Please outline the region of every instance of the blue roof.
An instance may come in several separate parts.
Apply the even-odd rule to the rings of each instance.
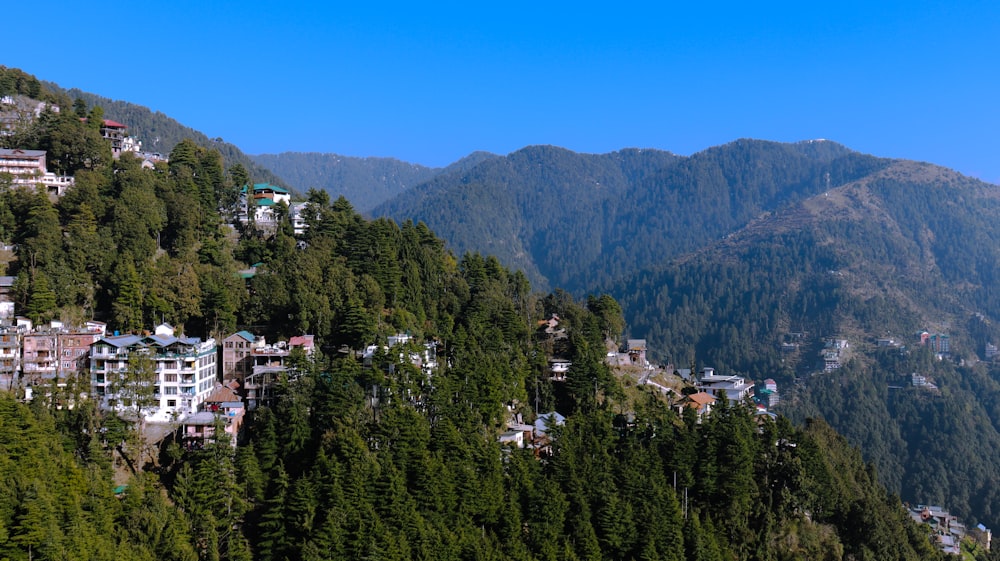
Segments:
[[[557,412],[553,411],[553,412],[543,414],[538,417],[534,424],[536,434],[543,435],[547,433],[547,429],[554,426],[562,425],[565,421],[565,417]]]
[[[245,330],[242,330],[235,333],[234,335],[237,335],[243,338],[249,342],[253,343],[256,339],[254,335]]]

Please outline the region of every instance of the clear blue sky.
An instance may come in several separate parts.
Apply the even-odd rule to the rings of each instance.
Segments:
[[[37,29],[22,24],[4,43],[0,63],[57,83],[159,110],[212,137],[220,136],[252,154],[291,151],[333,152],[353,156],[388,156],[432,166],[443,166],[477,149],[505,154],[530,144],[552,144],[583,152],[607,152],[626,147],[660,148],[685,155],[742,137],[787,141],[826,137],[867,153],[935,162],[993,182],[1000,182],[1000,4],[994,1],[662,2],[452,2],[440,3],[247,1],[239,2],[186,1],[90,5],[59,0],[45,4]]]

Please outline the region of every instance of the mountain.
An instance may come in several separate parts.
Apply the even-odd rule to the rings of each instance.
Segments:
[[[316,188],[327,191],[333,199],[344,195],[359,212],[366,213],[376,206],[412,187],[430,180],[439,175],[464,171],[484,161],[498,156],[485,152],[476,152],[444,168],[431,168],[390,158],[361,158],[325,153],[284,152],[279,154],[262,154],[251,157],[257,164],[271,170],[290,184],[304,192],[309,188]]]
[[[914,504],[946,504],[961,518],[995,527],[1000,520],[1000,407],[1000,366],[981,361],[987,344],[1000,341],[1000,301],[995,289],[1000,273],[1000,188],[940,167],[908,161],[894,161],[878,171],[770,213],[722,239],[660,267],[635,274],[605,287],[621,302],[633,337],[645,337],[662,358],[684,367],[696,360],[726,372],[743,372],[755,379],[776,378],[788,397],[780,410],[798,421],[821,417],[859,446],[891,490]],[[844,338],[851,347],[836,370],[825,372],[821,357],[828,338]],[[916,334],[924,330],[950,335],[948,360],[936,359],[930,348],[919,345]],[[896,344],[877,347],[877,339],[894,339]],[[932,381],[931,387],[913,383],[916,379]]]
[[[822,418],[851,439],[877,467],[881,480],[910,503],[945,504],[964,519],[1000,525],[1000,401],[1000,367],[983,361],[986,345],[1000,340],[1000,188],[931,164],[862,155],[829,141],[787,144],[742,140],[684,158],[660,153],[649,159],[638,150],[592,157],[549,147],[532,147],[481,165],[460,176],[442,177],[409,191],[377,210],[393,217],[423,220],[460,250],[491,252],[532,275],[579,292],[611,293],[622,306],[630,337],[646,339],[656,360],[681,367],[707,365],[726,373],[741,373],[753,379],[776,378],[784,394],[783,410],[795,419]],[[825,373],[821,353],[828,338],[844,338],[851,345],[838,370]],[[951,349],[946,361],[918,344],[915,334],[923,330],[949,335]],[[934,381],[936,390],[912,385],[913,374]],[[898,345],[880,350],[875,339],[894,339]],[[626,166],[625,153],[639,166]]]
[[[741,140],[685,157],[657,150],[629,149],[602,155],[579,154],[552,146],[533,146],[481,164],[464,173],[445,175],[417,187],[376,208],[372,213],[400,220],[422,220],[451,243],[458,253],[471,250],[497,255],[505,264],[524,270],[535,286],[560,287],[577,293],[697,249],[748,224],[761,215],[884,167],[888,162],[824,141],[788,144],[751,140]]]
[[[894,334],[898,339],[924,329],[945,331],[965,324],[970,316],[1000,321],[1000,300],[992,289],[1000,274],[1000,189],[938,166],[895,160],[878,171],[770,213],[694,252],[654,269],[638,272],[606,286],[626,307],[632,331],[651,340],[667,358],[681,359],[690,353],[732,369],[761,375],[778,368],[783,359],[777,347],[787,332],[807,332],[816,337],[843,335],[856,340]],[[987,333],[976,338],[962,330],[955,334],[956,348],[972,358],[985,346]]]

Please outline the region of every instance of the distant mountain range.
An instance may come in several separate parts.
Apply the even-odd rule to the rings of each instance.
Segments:
[[[251,157],[257,164],[272,171],[304,193],[309,187],[327,191],[333,199],[343,195],[360,213],[368,213],[376,206],[402,193],[408,189],[442,175],[466,171],[480,163],[499,156],[485,152],[476,152],[444,168],[431,168],[390,158],[359,158],[326,153],[308,153],[287,152],[279,154],[262,154]]]
[[[539,288],[558,287],[579,293],[698,249],[749,224],[761,215],[884,167],[887,162],[857,153],[832,142],[788,144],[743,140],[684,157],[661,151],[630,149],[603,155],[578,154],[556,147],[534,146],[483,163],[462,174],[442,176],[406,192],[376,208],[373,213],[401,220],[409,218],[422,220],[451,243],[457,251],[475,250],[497,255],[508,265],[523,269]]]

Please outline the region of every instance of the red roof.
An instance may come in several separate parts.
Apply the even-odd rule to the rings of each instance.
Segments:
[[[107,119],[103,120],[104,126],[111,128],[121,128],[123,129],[128,127],[121,123]]]
[[[294,347],[312,347],[314,344],[314,335],[304,335],[302,336],[293,336],[289,342],[289,346]]]
[[[209,396],[204,401],[207,403],[219,403],[240,401],[240,399],[232,389],[226,386],[217,386]]]

